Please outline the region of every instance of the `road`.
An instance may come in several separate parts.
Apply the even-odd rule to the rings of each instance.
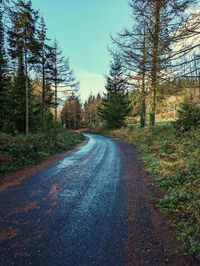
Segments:
[[[122,165],[118,147],[112,140],[99,136],[87,135],[88,141],[86,144],[78,148],[65,158],[60,160],[44,170],[28,179],[20,185],[12,187],[1,194],[0,201],[0,216],[4,218],[0,220],[0,226],[1,230],[0,239],[3,243],[1,246],[1,265],[83,265],[87,266],[92,265],[123,265],[124,261],[124,256],[123,247],[126,236],[125,219],[125,213],[122,181],[121,177],[122,169]]]
[[[157,191],[151,180],[145,172],[143,164],[138,158],[137,151],[130,144],[115,141],[106,137],[89,134],[85,143],[63,157],[44,167],[35,173],[29,167],[25,171],[26,179],[22,178],[22,173],[18,172],[12,176],[13,185],[9,183],[6,177],[0,188],[0,266],[7,266],[13,265],[22,266],[32,265],[37,266],[88,266],[92,265],[99,266],[145,266],[175,266],[198,265],[190,258],[185,258],[176,252],[178,246],[166,222],[165,218],[154,206],[149,197],[155,196]]]

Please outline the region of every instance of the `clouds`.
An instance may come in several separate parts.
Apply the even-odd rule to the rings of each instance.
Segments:
[[[80,82],[80,96],[82,101],[86,100],[91,93],[95,95],[98,93],[101,93],[105,91],[105,76],[104,78],[103,74],[99,74],[84,70],[80,70],[75,72]]]

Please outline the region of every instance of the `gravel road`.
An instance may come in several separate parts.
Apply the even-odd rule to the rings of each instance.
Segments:
[[[124,265],[124,240],[126,239],[125,212],[122,179],[122,165],[119,150],[116,144],[110,139],[99,136],[87,135],[88,142],[52,165],[18,185],[1,192],[0,203],[0,214],[1,218],[0,222],[1,234],[0,232],[1,248],[1,265],[83,265],[87,266],[92,265]]]
[[[13,265],[26,266],[30,265],[39,266],[61,266],[88,266],[92,265],[99,266],[141,266],[145,265],[152,266],[175,266],[198,265],[192,260],[181,256],[175,251],[178,247],[162,214],[157,211],[149,200],[148,196],[154,196],[157,192],[149,177],[145,173],[143,164],[139,161],[137,152],[132,146],[123,142],[117,142],[105,137],[87,134],[87,141],[68,154],[42,167],[28,168],[13,175],[11,184],[9,177],[4,179],[0,186],[0,266],[7,266]]]

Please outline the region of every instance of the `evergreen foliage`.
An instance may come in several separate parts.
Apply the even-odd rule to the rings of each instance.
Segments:
[[[106,127],[111,128],[118,128],[124,125],[124,121],[126,117],[130,112],[131,111],[130,104],[129,100],[128,99],[127,84],[123,74],[123,70],[120,57],[118,54],[114,54],[112,63],[111,64],[110,74],[107,78],[107,82],[106,86],[107,94],[105,94],[105,96],[102,100],[102,104],[100,108],[99,109],[99,115],[102,117],[106,124]]]
[[[14,102],[13,107],[15,108],[12,113],[15,113],[14,124],[14,131],[24,132],[28,133],[29,129],[29,123],[30,115],[29,113],[32,108],[30,98],[31,93],[30,86],[30,80],[28,74],[28,72],[36,62],[36,60],[39,50],[39,44],[37,40],[37,34],[36,23],[39,17],[38,12],[33,9],[31,0],[27,2],[20,0],[18,0],[13,8],[10,12],[11,28],[8,32],[9,50],[10,57],[13,63],[17,68],[17,72],[13,74],[15,75],[14,82],[15,86],[14,90]]]
[[[178,130],[179,132],[183,132],[188,131],[193,128],[196,129],[200,127],[200,106],[190,101],[185,101],[180,104],[180,107],[177,114],[177,119],[176,121],[172,123],[174,128]]]
[[[57,122],[57,116],[58,116],[57,112],[58,104],[59,104],[58,99],[58,89],[60,88],[64,88],[66,89],[66,93],[71,91],[71,92],[78,89],[79,85],[79,83],[74,75],[73,71],[70,66],[69,63],[69,59],[64,57],[62,51],[59,46],[56,40],[55,40],[51,50],[49,61],[49,75],[48,80],[50,84],[54,87],[54,96],[55,116],[54,114],[55,122],[55,126]]]
[[[5,48],[5,30],[3,24],[3,9],[1,5],[0,6],[0,131],[4,130],[5,128],[7,114],[6,110],[7,106],[6,106],[8,98],[7,87],[8,89],[8,79],[9,81],[8,74],[8,69],[7,62],[6,64],[7,58]]]
[[[101,103],[102,99],[100,94],[97,94],[97,96],[90,94],[90,95],[87,101],[85,101],[83,111],[83,125],[91,130],[97,130],[100,128],[101,124],[101,118],[98,113],[98,110],[101,105]]]
[[[62,125],[66,128],[71,130],[72,129],[77,129],[80,127],[81,121],[81,105],[79,97],[72,93],[72,95],[66,100],[63,108],[61,113],[61,117]]]
[[[71,93],[73,91],[78,89],[78,83],[69,64],[69,60],[64,57],[60,48],[57,42],[48,45],[47,30],[44,19],[40,15],[38,11],[33,8],[31,0],[15,0],[17,1],[0,0],[0,107],[0,131],[7,133],[23,133],[45,131],[50,130],[55,124],[53,120],[58,124],[57,109],[58,104],[63,100],[58,97],[60,95],[58,89]],[[55,108],[54,117],[52,113]]]

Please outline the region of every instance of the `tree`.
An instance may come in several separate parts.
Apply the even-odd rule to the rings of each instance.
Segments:
[[[55,127],[58,120],[58,92],[64,93],[63,92],[63,88],[65,91],[65,93],[75,91],[77,91],[79,84],[79,83],[76,79],[73,73],[73,71],[70,67],[68,57],[67,59],[62,55],[62,51],[59,47],[57,41],[55,40],[53,45],[52,48],[50,56],[50,68],[48,80],[52,85],[54,88],[54,94],[55,102],[54,100],[55,106],[55,113],[54,117],[55,121]],[[60,91],[57,90],[60,89]]]
[[[146,123],[146,103],[147,87],[146,82],[148,78],[148,66],[149,62],[148,53],[148,46],[147,39],[146,27],[143,22],[141,17],[136,17],[136,21],[135,21],[133,26],[130,30],[126,29],[122,32],[117,34],[117,38],[111,38],[120,51],[121,56],[123,63],[123,68],[129,72],[128,77],[129,77],[129,81],[134,88],[141,92],[140,95],[140,127],[145,127]]]
[[[29,131],[29,119],[30,101],[29,103],[30,95],[30,80],[28,74],[30,68],[36,61],[36,55],[37,57],[39,47],[37,39],[37,34],[36,23],[38,19],[38,12],[32,8],[32,3],[30,0],[26,2],[22,0],[18,0],[15,4],[14,8],[10,11],[11,29],[8,31],[9,35],[9,51],[11,59],[16,62],[17,66],[17,71],[15,79],[16,83],[15,93],[16,97],[20,97],[21,105],[16,105],[17,109],[14,113],[18,114],[15,118],[15,124],[16,130],[28,133]]]
[[[185,36],[187,36],[180,31],[180,26],[182,25],[185,18],[184,12],[194,0],[180,0],[176,1],[172,0],[130,0],[130,6],[132,11],[133,23],[131,30],[125,29],[122,33],[118,34],[118,39],[113,39],[115,44],[117,44],[121,52],[124,66],[130,71],[130,77],[133,81],[132,82],[137,89],[141,89],[141,111],[140,115],[141,119],[141,127],[145,126],[145,122],[146,106],[145,99],[148,91],[151,97],[150,116],[150,124],[155,125],[155,118],[157,103],[160,97],[160,86],[169,76],[171,61],[175,53],[172,49],[173,44]]]
[[[2,1],[0,1],[0,107],[0,131],[2,131],[4,127],[7,115],[7,113],[6,111],[8,102],[6,100],[8,96],[7,94],[8,78],[9,80],[8,74],[7,57],[5,49],[5,32],[3,24],[3,14]]]
[[[66,100],[63,108],[61,112],[61,117],[62,125],[71,130],[72,129],[76,129],[80,128],[81,116],[81,104],[79,98],[73,92],[72,95]]]
[[[98,110],[101,105],[101,96],[98,92],[97,96],[95,96],[91,94],[88,99],[89,100],[85,101],[83,111],[83,120],[84,126],[88,127],[91,129],[95,129],[99,128],[101,123],[101,119],[98,113]]]
[[[130,103],[128,99],[127,86],[126,80],[123,75],[123,69],[120,56],[118,54],[114,54],[113,57],[113,61],[111,61],[110,71],[110,75],[107,78],[107,82],[106,86],[107,94],[105,94],[105,96],[102,100],[102,105],[99,109],[99,115],[105,120],[107,128],[118,128],[124,125],[124,121],[126,116],[130,113],[131,109],[130,107]]]
[[[50,89],[51,85],[49,81],[51,69],[51,62],[52,52],[53,50],[51,46],[46,43],[47,39],[46,35],[46,31],[47,31],[45,23],[43,18],[42,16],[40,23],[40,27],[38,36],[39,46],[38,62],[37,67],[36,69],[39,74],[39,75],[41,82],[41,91],[39,91],[41,94],[41,127],[43,132],[45,129],[45,113],[49,106],[52,106],[52,99],[49,98],[50,94],[51,96]]]

